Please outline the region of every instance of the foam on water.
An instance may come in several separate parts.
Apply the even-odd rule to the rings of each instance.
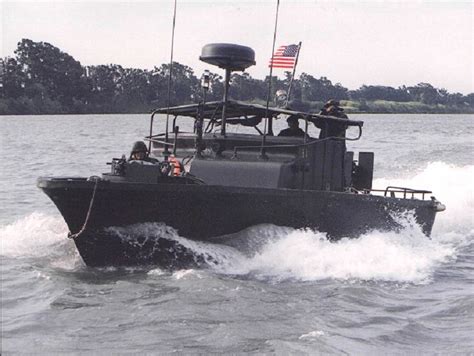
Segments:
[[[301,335],[299,338],[300,340],[305,339],[317,338],[325,335],[324,331],[318,330],[314,330],[316,331],[312,331],[306,334]]]
[[[426,238],[408,213],[399,220],[404,229],[397,232],[372,231],[356,239],[343,239],[335,243],[328,241],[325,234],[313,230],[284,228],[271,225],[258,225],[238,234],[229,241],[234,242],[242,238],[246,240],[246,248],[233,244],[229,246],[191,241],[178,235],[177,231],[160,223],[139,224],[124,228],[114,228],[116,233],[139,244],[144,242],[143,238],[154,239],[158,237],[173,240],[204,259],[208,266],[217,273],[237,275],[248,275],[278,281],[289,279],[314,281],[328,278],[423,283],[430,281],[436,269],[447,261],[454,258],[462,247],[471,243],[474,235],[474,205],[472,181],[474,177],[474,166],[458,167],[439,162],[429,164],[424,171],[412,177],[390,180],[385,178],[376,180],[374,186],[383,187],[390,185],[431,189],[438,199],[447,206],[447,211],[438,214],[431,239]],[[0,226],[1,255],[16,258],[41,258],[60,265],[75,266],[80,259],[72,242],[66,238],[68,228],[60,217],[34,213],[11,224]],[[175,272],[174,278],[180,279],[192,273],[188,270]],[[152,270],[149,275],[161,275],[161,270]]]
[[[191,277],[195,277],[199,279],[201,279],[203,278],[201,274],[197,271],[193,269],[187,269],[185,270],[179,270],[174,272],[172,276],[176,279],[178,280],[185,279]]]
[[[122,237],[133,240],[140,235],[149,238],[165,238],[173,240],[193,252],[194,256],[202,256],[213,272],[234,275],[249,275],[257,278],[276,282],[290,279],[306,281],[314,281],[329,278],[348,280],[374,280],[417,283],[428,282],[439,265],[455,257],[459,242],[455,239],[429,239],[424,235],[411,214],[396,217],[404,229],[397,232],[387,232],[373,231],[362,236],[358,239],[343,239],[335,243],[328,240],[325,234],[313,230],[283,228],[272,225],[261,225],[247,229],[242,235],[251,236],[253,241],[267,241],[263,244],[256,244],[252,255],[243,254],[237,246],[229,246],[191,241],[178,235],[175,230],[162,224],[155,223],[139,224],[124,228],[114,228]],[[177,279],[188,277],[197,271],[187,269],[174,272],[173,277]],[[148,275],[160,275],[162,270],[151,270]],[[251,247],[246,246],[247,253]]]
[[[296,230],[288,235],[268,244],[246,264],[250,272],[260,277],[268,277],[275,280],[294,279],[306,281],[318,280],[327,278],[394,281],[420,283],[428,281],[437,266],[455,254],[455,248],[448,244],[442,244],[426,238],[421,232],[415,233],[408,228],[398,232],[385,232],[373,231],[357,239],[343,239],[335,243],[328,241],[324,234],[308,230]]]
[[[1,256],[17,258],[29,258],[46,259],[56,266],[69,269],[80,263],[80,258],[72,241],[66,238],[68,231],[67,226],[61,217],[57,216],[50,216],[40,213],[33,213],[16,221],[11,224],[0,226],[0,242],[1,246],[0,251]]]
[[[447,210],[437,215],[433,232],[434,236],[439,237],[443,234],[457,232],[464,235],[474,235],[474,186],[472,182],[474,181],[474,165],[471,165],[459,167],[442,162],[434,162],[428,164],[423,171],[413,176],[404,178],[392,179],[384,178],[375,180],[373,186],[377,188],[384,188],[388,185],[431,190],[438,200],[447,206]]]
[[[397,217],[403,228],[400,232],[387,232],[373,231],[362,236],[358,239],[343,239],[335,243],[329,242],[324,234],[309,230],[295,230],[268,243],[253,257],[245,265],[249,272],[279,280],[284,279],[313,280],[328,278],[374,280],[396,281],[416,283],[423,283],[429,281],[438,266],[450,259],[455,258],[460,248],[472,243],[474,236],[474,165],[458,167],[441,162],[435,162],[427,165],[425,169],[414,176],[401,179],[377,179],[373,186],[383,188],[389,185],[432,190],[438,199],[447,206],[447,210],[437,215],[431,239],[426,239],[410,214]]]
[[[192,251],[195,257],[200,257],[209,265],[226,265],[238,263],[244,257],[232,247],[219,244],[211,244],[197,241],[193,241],[180,236],[176,230],[162,223],[141,223],[123,227],[111,227],[107,229],[115,234],[128,243],[135,245],[142,246],[150,241],[158,241],[158,239],[168,239],[176,242],[187,250]]]

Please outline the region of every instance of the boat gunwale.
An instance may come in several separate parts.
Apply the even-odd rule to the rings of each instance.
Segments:
[[[150,191],[176,191],[177,187],[182,192],[188,193],[197,190],[210,191],[213,193],[219,193],[238,194],[245,193],[250,195],[255,194],[267,194],[284,196],[293,195],[301,195],[303,199],[307,198],[314,195],[322,195],[346,197],[352,197],[364,200],[385,202],[389,205],[393,203],[406,202],[413,202],[413,208],[418,204],[422,204],[433,205],[432,200],[413,198],[405,198],[377,195],[366,193],[359,193],[344,191],[309,190],[301,189],[279,188],[255,187],[224,186],[220,185],[197,184],[151,183],[123,181],[110,181],[103,178],[97,188],[98,191],[105,190],[124,190],[141,191],[145,190]],[[86,189],[90,190],[94,189],[95,181],[85,177],[39,177],[37,180],[37,186],[42,189]],[[182,179],[186,177],[175,177],[171,179]]]

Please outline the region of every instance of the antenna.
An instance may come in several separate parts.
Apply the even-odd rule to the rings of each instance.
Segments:
[[[168,78],[167,106],[166,122],[165,141],[165,148],[163,153],[165,161],[167,161],[170,154],[169,149],[169,132],[168,134],[169,128],[169,110],[171,103],[171,85],[172,79],[173,63],[174,43],[174,39],[176,19],[177,0],[174,0],[174,8],[172,28],[171,47],[170,56],[170,60]],[[176,145],[176,141],[174,144]]]

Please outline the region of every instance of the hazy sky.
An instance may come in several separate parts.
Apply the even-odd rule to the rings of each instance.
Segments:
[[[306,72],[317,77],[324,76],[354,90],[363,84],[398,86],[429,82],[435,86],[465,93],[474,92],[474,1],[300,1],[281,0],[277,45],[303,42],[297,73]],[[116,63],[125,67],[149,68],[169,61],[173,0],[149,1],[34,1],[2,1],[0,7],[2,21],[1,32],[1,56],[12,55],[18,41],[24,38],[49,42],[71,55],[85,65]],[[207,43],[218,42],[238,43],[252,47],[256,52],[257,65],[247,70],[253,77],[262,78],[269,72],[267,66],[271,51],[276,1],[257,0],[243,1],[178,0],[174,60],[194,68],[198,77],[205,68],[217,72],[221,71],[198,61],[202,46]],[[283,69],[275,72],[283,76]]]

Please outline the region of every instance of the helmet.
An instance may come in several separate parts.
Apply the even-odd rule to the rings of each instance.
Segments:
[[[340,105],[339,101],[335,100],[336,99],[332,99],[328,101],[327,101],[325,105],[324,105],[325,107],[334,106],[338,106]]]
[[[287,92],[285,90],[281,90],[281,89],[277,91],[276,91],[275,95],[277,100],[282,100],[282,101],[286,100],[287,96]]]
[[[287,118],[287,122],[288,124],[293,123],[298,123],[299,117],[296,115],[291,115]]]
[[[142,141],[138,141],[134,143],[132,150],[132,154],[135,153],[141,152],[145,152],[146,154],[147,150],[148,152],[146,144]]]

